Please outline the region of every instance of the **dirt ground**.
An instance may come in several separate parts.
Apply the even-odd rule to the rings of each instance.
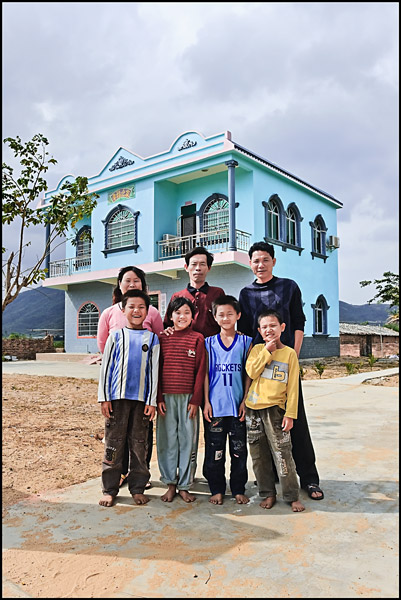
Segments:
[[[104,446],[98,438],[102,437],[104,420],[96,401],[98,384],[95,379],[87,380],[65,377],[36,376],[3,374],[3,462],[2,467],[3,517],[9,506],[29,496],[36,495],[49,490],[65,487],[99,477]],[[324,379],[348,375],[343,359],[328,359],[321,378]],[[391,377],[374,379],[370,384],[398,386],[398,375]],[[320,378],[311,365],[304,364],[303,380]],[[356,364],[361,372],[371,370],[366,360],[347,359]],[[398,362],[373,365],[373,371],[379,371],[384,368],[398,366]],[[156,451],[151,459],[156,461]]]

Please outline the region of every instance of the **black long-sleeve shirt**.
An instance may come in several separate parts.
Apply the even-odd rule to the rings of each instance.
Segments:
[[[275,310],[280,313],[286,326],[284,331],[281,335],[281,340],[283,344],[294,348],[294,334],[295,330],[304,331],[305,317],[303,310],[303,303],[300,289],[294,280],[272,276],[272,279],[265,283],[258,283],[255,281],[251,284],[245,287],[240,291],[239,300],[241,308],[241,317],[238,323],[238,330],[247,335],[252,336],[254,344],[263,342],[258,330],[258,317],[264,310],[271,309]]]

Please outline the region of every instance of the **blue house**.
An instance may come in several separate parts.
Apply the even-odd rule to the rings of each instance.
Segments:
[[[49,276],[43,285],[65,290],[65,351],[97,353],[96,334],[99,315],[111,302],[118,272],[123,266],[134,265],[145,271],[152,302],[163,316],[172,293],[185,287],[188,282],[183,256],[195,245],[203,245],[214,253],[214,263],[208,277],[209,285],[219,285],[228,293],[238,297],[240,289],[255,279],[249,265],[248,248],[256,241],[266,240],[274,245],[277,261],[274,274],[295,279],[302,291],[306,324],[301,358],[339,356],[338,238],[336,211],[343,205],[335,198],[233,141],[230,131],[206,137],[193,130],[179,136],[165,152],[144,158],[121,147],[98,174],[89,179],[89,191],[99,194],[98,203],[91,216],[72,231],[77,244],[67,243],[65,260],[50,261]],[[74,180],[74,176],[66,176],[55,190],[47,192],[42,201],[43,207],[66,179]],[[91,232],[92,242],[82,233]]]

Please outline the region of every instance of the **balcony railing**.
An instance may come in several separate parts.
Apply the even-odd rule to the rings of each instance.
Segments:
[[[82,256],[60,260],[50,262],[49,269],[49,277],[53,277],[64,276],[72,275],[82,271],[86,271],[90,270],[91,266],[91,255]]]
[[[224,229],[208,232],[204,232],[182,237],[169,235],[162,240],[157,242],[158,248],[158,260],[164,260],[170,258],[177,258],[182,257],[196,246],[205,246],[210,252],[217,251],[227,251],[229,248],[229,229]],[[235,230],[236,236],[236,246],[238,250],[248,251],[250,246],[250,234],[239,230]]]

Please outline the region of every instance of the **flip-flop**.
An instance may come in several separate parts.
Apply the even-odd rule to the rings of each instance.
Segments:
[[[308,492],[309,497],[313,500],[321,500],[324,498],[324,494],[318,484],[312,483],[304,486],[304,490]],[[311,493],[317,492],[322,494],[321,496],[317,497],[313,497]]]

